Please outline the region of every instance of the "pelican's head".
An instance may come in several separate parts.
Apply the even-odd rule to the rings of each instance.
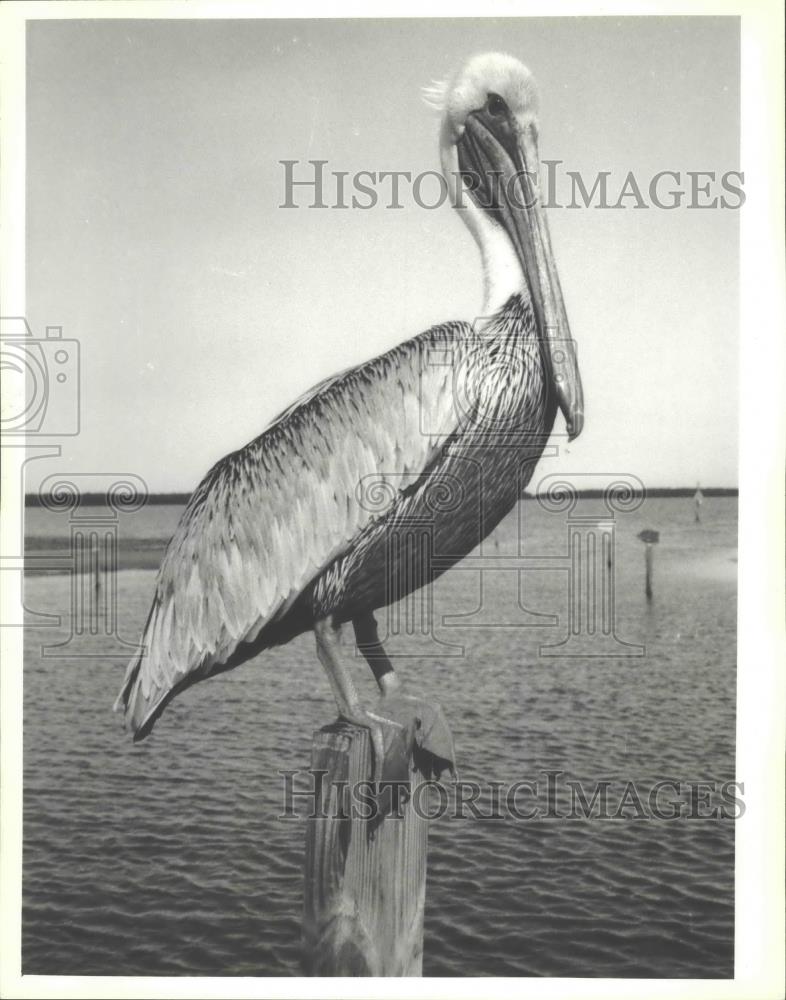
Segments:
[[[538,134],[538,93],[531,71],[513,57],[493,52],[472,57],[448,85],[438,85],[425,91],[426,100],[442,111],[440,150],[443,169],[452,199],[481,246],[487,285],[487,308],[495,301],[494,283],[503,288],[512,281],[530,298],[550,366],[557,397],[572,439],[583,427],[583,399],[581,383],[550,240],[547,222],[540,200]]]
[[[442,141],[459,142],[464,132],[467,120],[472,114],[485,111],[490,120],[499,120],[506,112],[523,130],[533,125],[536,131],[539,110],[537,86],[531,72],[514,57],[497,53],[487,53],[470,58],[451,83],[426,89],[426,97],[444,113],[445,134]]]

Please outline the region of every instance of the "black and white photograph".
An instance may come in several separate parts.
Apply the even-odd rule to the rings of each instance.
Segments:
[[[559,7],[320,8],[296,4],[8,3],[3,16],[2,556],[3,996],[604,996],[778,998],[784,991],[784,576],[783,11],[764,0],[746,5]]]

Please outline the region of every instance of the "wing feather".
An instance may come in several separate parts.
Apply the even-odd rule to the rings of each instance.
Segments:
[[[472,333],[465,324],[449,324],[436,328],[359,367],[327,379],[299,399],[250,444],[217,463],[194,492],[169,545],[158,574],[155,597],[142,640],[148,652],[130,663],[116,707],[122,707],[136,738],[144,737],[173,692],[225,665],[240,644],[257,641],[267,625],[281,619],[303,591],[334,559],[348,550],[376,512],[361,500],[358,487],[370,476],[386,481],[399,495],[421,476],[458,424],[449,366],[429,364],[431,348],[460,350]]]

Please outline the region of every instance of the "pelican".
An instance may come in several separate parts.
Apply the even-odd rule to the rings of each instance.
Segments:
[[[317,653],[329,679],[341,719],[369,729],[377,780],[384,754],[385,701],[401,697],[400,682],[380,640],[374,612],[430,582],[478,545],[516,504],[541,455],[560,408],[570,440],[580,434],[584,420],[581,382],[539,190],[538,101],[533,75],[514,57],[493,53],[471,57],[449,84],[430,89],[426,98],[441,110],[440,157],[449,196],[480,247],[485,294],[479,321],[446,321],[371,360],[324,380],[290,406],[253,441],[214,464],[192,496],[164,555],[140,649],[128,668],[117,702],[136,741],[145,737],[172,698],[196,682],[232,668],[310,629],[315,633]],[[348,622],[379,686],[380,700],[373,713],[360,702],[341,644],[341,628]],[[421,545],[401,528],[427,523],[429,544]],[[374,486],[385,487],[385,504],[368,502]]]

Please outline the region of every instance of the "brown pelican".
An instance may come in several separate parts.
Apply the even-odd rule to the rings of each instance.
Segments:
[[[379,640],[374,612],[431,580],[470,552],[513,507],[532,474],[561,408],[571,439],[580,433],[583,422],[582,390],[545,217],[539,198],[538,107],[534,78],[520,62],[506,55],[486,54],[469,59],[452,83],[429,94],[441,107],[440,159],[451,199],[475,238],[481,253],[485,290],[481,321],[444,323],[365,363],[323,381],[287,409],[253,441],[215,464],[191,497],[163,560],[142,641],[147,653],[132,659],[115,707],[123,709],[136,741],[146,736],[170,699],[193,683],[229,669],[312,628],[319,658],[327,672],[341,717],[370,729],[378,779],[383,755],[384,708],[372,714],[361,704],[339,642],[342,624],[352,621],[356,640],[379,685],[382,707],[398,688],[398,679]],[[429,526],[427,546],[399,527],[423,522]],[[368,503],[369,485],[386,489],[386,504]]]

